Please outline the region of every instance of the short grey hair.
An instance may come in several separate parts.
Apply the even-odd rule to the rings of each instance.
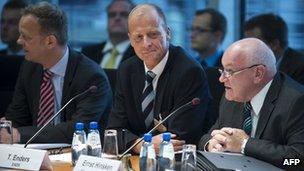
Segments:
[[[276,59],[274,54],[272,50],[262,41],[258,39],[254,38],[246,38],[248,39],[243,39],[239,41],[249,41],[249,44],[251,44],[246,47],[247,55],[247,60],[246,60],[248,65],[261,64],[265,65],[267,69],[268,73],[269,73],[272,75],[273,75],[277,72],[276,65]]]

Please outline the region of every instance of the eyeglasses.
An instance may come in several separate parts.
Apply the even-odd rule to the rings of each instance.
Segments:
[[[117,16],[124,17],[122,18],[127,18],[129,14],[128,12],[109,12],[108,15],[109,18],[115,18]]]
[[[212,32],[213,30],[209,28],[204,28],[196,27],[192,27],[188,29],[189,31],[199,33]]]
[[[226,78],[228,78],[236,74],[240,73],[245,70],[261,65],[265,66],[262,64],[254,64],[254,65],[247,67],[244,68],[239,70],[234,71],[232,70],[228,70],[221,68],[217,70],[220,72],[220,75]]]

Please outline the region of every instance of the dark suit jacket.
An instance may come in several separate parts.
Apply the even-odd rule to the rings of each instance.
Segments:
[[[60,115],[62,123],[55,126],[50,126],[45,129],[40,136],[37,137],[36,142],[60,142],[71,143],[74,130],[75,123],[79,121],[84,122],[87,127],[89,121],[99,121],[103,115],[108,113],[111,105],[111,93],[109,84],[106,76],[102,69],[95,63],[83,55],[70,49],[68,62],[64,81],[61,105],[62,108],[71,98],[87,89],[92,85],[96,85],[98,88],[96,93],[89,94],[84,97],[80,97],[65,108]],[[40,64],[24,61],[21,67],[16,86],[13,101],[10,105],[6,113],[6,118],[13,121],[13,126],[18,128],[21,135],[21,142],[24,143],[38,130],[37,126],[37,117],[40,95],[40,84],[43,73],[43,68]]]
[[[0,54],[0,81],[1,79],[0,86],[0,118],[3,117],[8,106],[11,102],[14,91],[14,89],[17,79],[19,71],[19,69],[24,60],[24,56]]]
[[[291,48],[287,48],[282,59],[281,63],[279,67],[279,70],[285,73],[295,80],[304,85],[304,54],[301,53]]]
[[[212,96],[212,99],[211,104],[208,110],[208,114],[206,116],[206,124],[204,124],[203,129],[206,133],[209,130],[216,121],[218,117],[219,113],[219,107],[221,99],[225,89],[223,84],[219,81],[220,74],[218,70],[218,68],[210,67],[204,67],[206,74],[210,92]]]
[[[286,75],[282,73],[278,73],[275,77],[268,91],[259,115],[259,119],[256,131],[255,138],[249,138],[245,148],[245,155],[251,156],[261,160],[265,161],[282,168],[283,164],[285,158],[298,158],[301,160],[303,168],[304,156],[304,108],[303,104],[304,100],[304,87],[296,82]],[[199,148],[202,149],[207,141],[211,138],[210,133],[215,129],[219,129],[225,127],[233,127],[242,129],[243,115],[242,117],[243,103],[239,103],[227,100],[224,97],[221,102],[219,118],[215,124],[209,131],[209,133],[203,136],[199,144]]]
[[[99,64],[100,64],[103,58],[104,54],[102,52],[105,46],[106,42],[102,42],[102,43],[90,45],[90,46],[83,47],[82,52],[84,54]],[[129,46],[126,51],[125,51],[123,55],[122,60],[123,61],[135,55],[135,54],[134,50],[132,46]]]
[[[158,114],[161,113],[164,119],[168,114],[184,104],[190,101],[195,97],[199,97],[201,101],[199,105],[195,107],[189,108],[173,116],[166,121],[164,125],[168,128],[169,131],[178,135],[180,139],[186,140],[187,143],[197,143],[200,137],[203,133],[202,128],[210,97],[205,73],[201,66],[187,55],[183,49],[179,47],[170,46],[169,51],[169,57],[162,74],[159,78],[156,93],[154,111],[154,117],[159,119]],[[116,85],[116,92],[112,112],[109,118],[109,123],[108,128],[126,129],[128,130],[122,138],[125,141],[120,144],[121,149],[126,144],[130,145],[132,141],[140,137],[150,129],[146,127],[144,122],[145,118],[142,112],[141,105],[142,93],[145,82],[145,73],[143,61],[135,56],[122,63],[118,71],[118,77]]]

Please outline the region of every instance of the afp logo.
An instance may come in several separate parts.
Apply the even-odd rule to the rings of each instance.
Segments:
[[[291,158],[289,159],[284,159],[283,165],[286,166],[295,166],[299,164],[300,163],[300,159],[297,159]]]

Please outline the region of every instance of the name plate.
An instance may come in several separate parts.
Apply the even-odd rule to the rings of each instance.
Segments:
[[[0,160],[0,167],[17,169],[32,170],[39,170],[45,157],[49,158],[46,154],[47,151],[43,150],[27,149],[28,148],[15,147],[11,145],[6,145],[0,144],[0,153],[1,151]]]
[[[121,164],[121,162],[122,161],[103,158],[94,157],[85,155],[81,155],[78,160],[74,169],[74,171],[102,171],[100,170],[107,171],[122,171]]]

